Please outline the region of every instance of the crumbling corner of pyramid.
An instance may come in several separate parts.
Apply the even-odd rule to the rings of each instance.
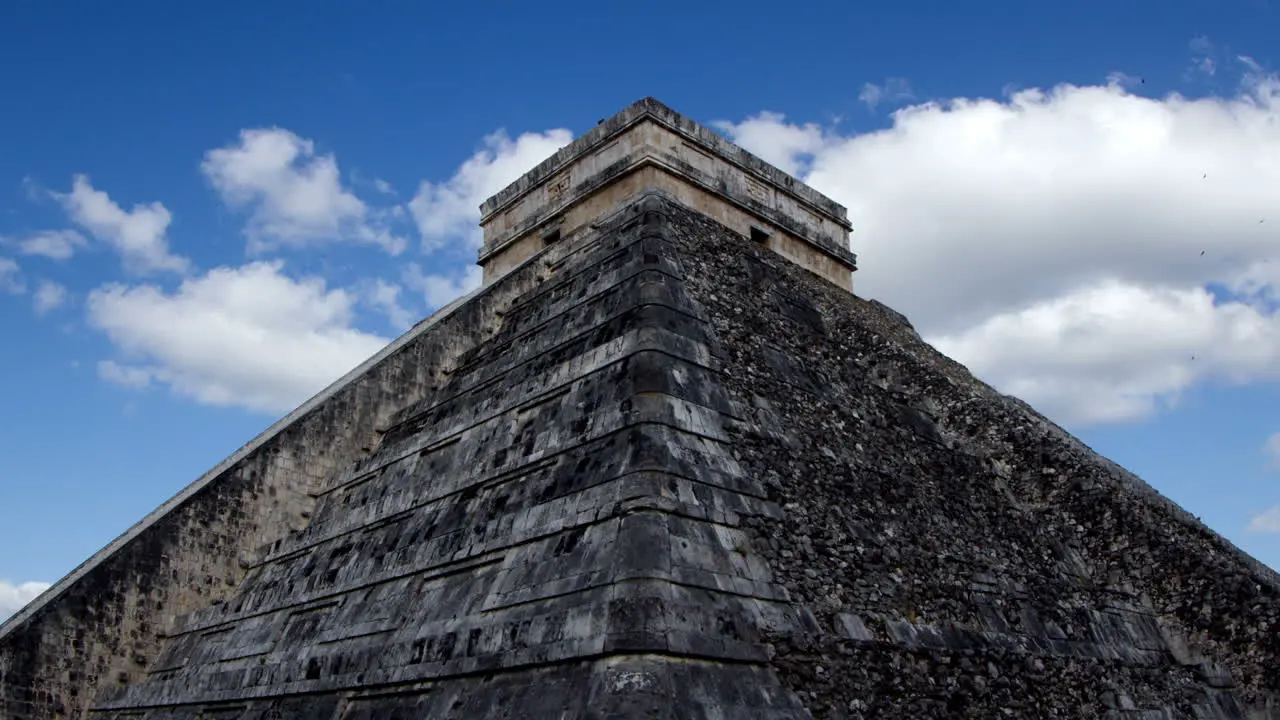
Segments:
[[[744,474],[732,454],[727,425],[742,414],[720,382],[721,354],[708,319],[684,285],[686,270],[670,239],[671,201],[645,192],[579,242],[557,246],[515,272],[541,276],[503,306],[501,328],[460,353],[433,392],[392,417],[377,448],[325,489],[305,530],[277,544],[226,602],[188,616],[172,631],[149,679],[102,695],[96,707],[101,717],[121,717],[143,708],[192,708],[209,711],[237,702],[242,713],[279,712],[365,717],[409,711],[431,717],[487,717],[514,706],[530,717],[586,717],[610,707],[621,717],[646,717],[679,709],[692,715],[803,719],[803,705],[773,674],[762,632],[815,633],[812,615],[793,605],[749,547],[744,520],[782,516],[759,481]]]
[[[229,599],[271,546],[307,526],[318,495],[376,448],[393,414],[431,394],[461,352],[495,331],[502,307],[541,279],[532,271],[513,273],[508,281],[478,290],[434,314],[280,420],[153,511],[0,626],[0,717],[78,716],[100,689],[131,684],[145,677],[180,618]]]

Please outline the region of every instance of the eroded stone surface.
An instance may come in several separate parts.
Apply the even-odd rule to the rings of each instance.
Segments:
[[[438,372],[453,365],[455,356],[491,334],[495,325],[494,307],[507,304],[537,278],[528,274],[483,292],[461,307],[442,311],[287,417],[126,532],[19,613],[0,625],[0,718],[81,717],[98,689],[138,682],[152,666],[177,618],[233,596],[259,548],[307,525],[317,491],[377,442],[377,431],[397,411],[420,398],[436,384]]]
[[[812,610],[824,631],[815,636],[774,636],[774,664],[817,717],[1278,717],[1271,704],[1280,684],[1280,585],[1273,574],[1137,479],[1096,455],[1021,403],[993,391],[921,341],[902,317],[881,305],[834,292],[808,274],[693,214],[675,208],[672,223],[691,292],[709,316],[724,353],[722,377],[730,398],[751,417],[731,430],[736,458],[784,509],[783,519],[750,519],[752,544],[794,600]]]
[[[1135,478],[1102,459],[1014,399],[1001,396],[923,343],[900,315],[859,299],[697,214],[651,195],[590,234],[536,256],[473,301],[496,325],[448,339],[449,361],[431,363],[423,391],[385,413],[369,449],[316,476],[308,523],[244,557],[249,573],[215,603],[168,624],[145,676],[97,696],[97,718],[471,717],[864,718],[993,717],[1266,718],[1280,683],[1275,625],[1280,616],[1280,581]]]
[[[230,600],[184,618],[145,681],[102,696],[98,717],[182,717],[200,708],[242,718],[273,711],[297,716],[305,710],[276,706],[281,695],[307,694],[308,713],[334,717],[385,717],[397,711],[432,717],[605,717],[609,706],[625,717],[808,717],[797,697],[781,686],[769,665],[765,633],[818,632],[812,617],[773,582],[768,566],[750,549],[743,518],[779,518],[780,511],[733,457],[727,427],[735,410],[720,380],[718,347],[697,304],[687,294],[661,202],[651,197],[626,210],[612,225],[556,262],[526,267],[525,272],[548,270],[546,281],[501,309],[501,326],[494,335],[463,353],[431,395],[399,412],[373,452],[324,488],[307,528],[272,545]],[[373,686],[380,691],[356,701],[355,694]]]

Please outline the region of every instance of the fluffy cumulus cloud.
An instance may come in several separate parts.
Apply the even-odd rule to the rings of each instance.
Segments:
[[[1231,380],[1280,379],[1280,320],[1263,308],[1240,302],[1217,303],[1212,293],[1202,288],[1177,288],[1112,280],[1086,286],[1016,310],[998,313],[965,330],[932,338],[939,349],[999,379],[1003,391],[1057,408],[1067,408],[1093,422],[1122,421],[1149,414],[1162,404],[1176,402],[1177,392],[1202,376],[1215,376]]]
[[[120,352],[120,357],[100,363],[98,370],[104,380],[131,387],[159,384],[205,404],[239,406],[270,413],[287,412],[379,350],[389,340],[353,328],[355,296],[341,289],[330,289],[318,278],[293,279],[285,274],[282,262],[254,262],[238,268],[217,268],[204,275],[186,279],[173,293],[149,284],[130,286],[112,284],[91,292],[86,303],[91,324],[106,334]]]
[[[250,212],[247,233],[251,252],[259,252],[281,246],[299,247],[320,243],[345,241],[375,244],[393,255],[404,251],[406,241],[390,229],[395,218],[394,211],[374,210],[343,186],[336,158],[331,154],[318,154],[312,141],[280,128],[243,129],[236,143],[207,152],[200,168],[227,204]]]
[[[499,191],[574,139],[567,129],[556,129],[543,133],[525,133],[512,140],[506,132],[500,131],[485,137],[482,148],[466,161],[450,179],[442,183],[423,182],[409,205],[423,240],[424,250],[434,250],[459,240],[469,249],[479,248],[482,236],[476,225],[480,218],[479,205],[490,196]]]
[[[357,328],[356,305],[379,312],[397,332],[408,329],[421,315],[420,308],[432,311],[481,286],[479,267],[429,272],[410,262],[397,283],[383,277],[363,282],[348,290],[327,288],[320,278],[291,279],[280,262],[256,262],[240,267],[220,267],[202,275],[188,275],[175,290],[152,284],[109,284],[89,293],[86,304],[90,324],[111,339],[117,354],[97,363],[99,378],[131,390],[160,386],[205,404],[236,406],[272,413],[288,411],[380,349],[388,339]],[[225,202],[250,214],[246,231],[253,251],[339,241],[367,242],[398,254],[405,242],[386,229],[405,209],[374,210],[343,186],[335,157],[318,153],[311,141],[281,129],[244,130],[236,143],[207,152],[200,168]],[[478,203],[572,140],[566,129],[525,135],[512,140],[502,133],[486,137],[483,149],[465,162],[449,181],[436,185],[424,183],[410,205],[429,250],[461,238],[473,247]],[[80,177],[73,195],[119,209]],[[150,237],[162,239],[169,215],[156,205]],[[51,286],[37,303],[47,311],[64,300]],[[374,179],[374,188],[387,195],[395,192],[387,183]],[[151,209],[137,208],[123,217],[141,217]],[[10,277],[18,278],[17,263],[11,263]],[[125,224],[116,211],[116,227]],[[0,281],[7,267],[0,265]]]
[[[40,582],[26,582],[19,584],[15,584],[7,580],[0,579],[0,622],[2,622],[21,609],[40,594],[50,587],[50,583]]]
[[[106,192],[94,188],[89,178],[79,174],[74,179],[70,193],[55,193],[72,221],[83,228],[96,238],[111,245],[121,257],[127,269],[141,273],[164,271],[186,272],[190,263],[184,258],[171,254],[166,233],[172,219],[170,212],[160,203],[138,204],[127,211],[111,199]],[[60,253],[63,248],[46,240],[45,249]],[[63,235],[62,242],[74,243],[69,236]]]
[[[926,337],[1004,391],[1020,395],[1063,422],[1080,424],[1135,419],[1176,400],[1180,392],[1199,380],[1242,382],[1278,376],[1280,365],[1280,317],[1276,312],[1280,274],[1280,217],[1267,218],[1280,182],[1280,166],[1269,159],[1280,153],[1280,81],[1245,59],[1240,91],[1228,98],[1142,97],[1120,82],[1019,91],[1001,99],[958,99],[920,104],[895,111],[888,129],[846,137],[769,114],[722,126],[732,138],[766,158],[781,157],[781,166],[801,169],[803,179],[848,207],[860,267],[855,289],[905,312]]]

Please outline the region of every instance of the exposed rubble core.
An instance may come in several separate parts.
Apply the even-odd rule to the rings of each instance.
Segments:
[[[818,717],[1181,717],[1254,717],[1280,687],[1280,585],[1276,576],[1137,479],[1095,454],[1020,402],[994,391],[919,339],[903,317],[879,304],[850,297],[692,213],[674,207],[670,214],[691,292],[707,312],[724,353],[723,382],[736,402],[751,409],[751,419],[732,428],[736,457],[784,508],[784,520],[748,518],[754,549],[767,560],[777,582],[814,613],[824,631],[817,637],[775,637],[774,665]]]

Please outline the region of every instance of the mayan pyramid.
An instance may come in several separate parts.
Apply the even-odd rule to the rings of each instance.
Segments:
[[[846,209],[654,100],[646,98],[597,126],[482,205],[484,287],[434,314],[179,493],[0,627],[0,715],[6,718],[266,719],[483,718],[1280,718],[1280,578],[1133,476],[1096,454],[1018,400],[997,393],[921,340],[902,315],[857,296]]]

